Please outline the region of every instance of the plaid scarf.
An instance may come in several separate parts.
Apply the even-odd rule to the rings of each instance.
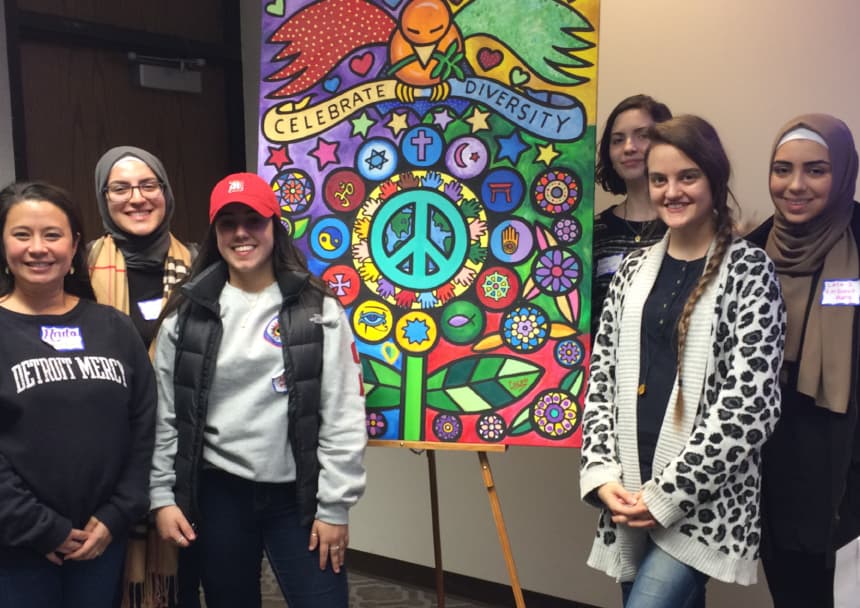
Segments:
[[[122,608],[168,608],[171,590],[176,591],[177,549],[173,544],[161,540],[154,526],[142,521],[132,526],[129,535],[123,582],[123,595]],[[98,301],[129,314],[129,294],[125,258],[109,234],[92,243],[88,260],[92,285]],[[165,258],[163,281],[163,303],[167,299],[173,287],[189,273],[192,256],[188,248],[171,234],[169,247]]]
[[[127,314],[130,312],[129,301],[129,292],[127,280],[125,259],[121,251],[117,248],[113,237],[106,235],[93,243],[89,252],[89,269],[91,281],[98,302],[111,306]],[[174,285],[189,274],[191,263],[191,254],[187,247],[171,234],[169,246],[165,259],[163,279],[163,296],[166,301]]]

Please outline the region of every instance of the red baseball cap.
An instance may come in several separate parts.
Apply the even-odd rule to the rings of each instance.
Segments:
[[[264,180],[254,173],[235,173],[225,177],[217,183],[213,189],[210,197],[209,220],[211,224],[216,215],[222,208],[231,203],[241,203],[251,208],[264,217],[280,216],[281,210],[271,186]]]

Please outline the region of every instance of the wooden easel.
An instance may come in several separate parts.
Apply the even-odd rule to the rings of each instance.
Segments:
[[[431,512],[437,599],[437,608],[445,608],[444,583],[444,573],[442,561],[435,454],[437,450],[477,452],[481,473],[487,491],[496,528],[509,576],[517,608],[526,608],[504,520],[489,461],[486,452],[505,452],[508,446],[492,444],[468,444],[389,440],[369,440],[368,445],[372,446],[405,448],[413,450],[424,450],[427,456],[430,491]]]

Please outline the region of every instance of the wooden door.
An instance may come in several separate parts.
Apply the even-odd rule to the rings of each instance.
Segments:
[[[20,179],[41,179],[67,188],[82,207],[86,239],[92,240],[103,232],[95,201],[94,165],[104,151],[116,145],[135,145],[157,155],[165,165],[178,204],[170,227],[182,240],[199,242],[207,225],[208,194],[215,182],[227,173],[244,169],[242,135],[241,86],[238,95],[231,91],[241,76],[239,57],[238,37],[232,45],[193,41],[194,37],[213,39],[212,20],[204,22],[199,33],[186,32],[191,41],[182,42],[173,35],[189,24],[184,12],[161,12],[163,34],[128,29],[142,19],[138,10],[142,4],[153,10],[153,3],[124,3],[138,12],[120,11],[115,5],[109,13],[98,13],[91,2],[72,3],[22,0],[19,5],[36,5],[42,14],[20,9],[14,16],[17,27],[17,82],[13,82],[13,95],[18,95],[21,110],[16,118],[16,146],[22,158],[17,171]],[[208,60],[202,71],[202,93],[194,94],[139,87],[131,75],[135,68],[128,58],[129,51],[148,55],[192,57],[201,56]],[[111,18],[117,25],[69,19],[76,3],[87,18]],[[159,20],[148,12],[147,29],[159,27]],[[209,7],[217,3],[201,2]]]

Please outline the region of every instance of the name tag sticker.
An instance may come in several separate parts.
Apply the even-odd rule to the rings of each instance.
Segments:
[[[162,298],[156,298],[156,299],[146,300],[137,302],[138,307],[144,320],[151,321],[157,319],[161,311]]]
[[[287,388],[285,375],[286,374],[282,372],[279,376],[272,378],[272,387],[274,392],[279,393],[287,393]]]
[[[823,285],[821,301],[821,305],[834,306],[856,306],[860,305],[860,280],[854,279],[848,279],[842,280],[836,279],[823,281]]]
[[[51,326],[41,326],[41,340],[58,351],[63,351],[84,350],[84,344],[81,329],[77,327]]]
[[[614,255],[600,259],[597,263],[597,276],[602,276],[608,274],[613,274],[618,270],[625,254],[619,253]]]

